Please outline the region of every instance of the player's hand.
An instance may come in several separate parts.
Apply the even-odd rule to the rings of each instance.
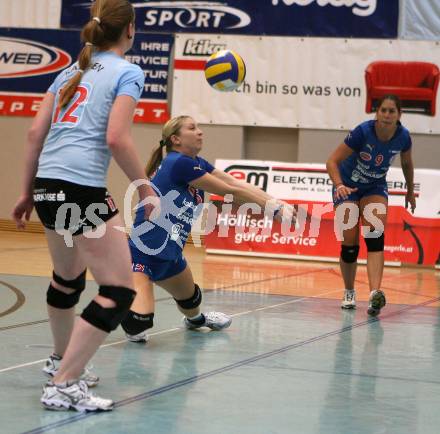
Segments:
[[[141,199],[141,203],[144,209],[144,215],[146,220],[154,220],[159,216],[161,211],[160,200],[154,189],[150,185],[147,188],[147,196],[142,198]]]
[[[34,205],[34,201],[32,196],[22,195],[18,200],[12,212],[12,217],[15,222],[18,229],[25,229],[25,221],[28,221],[29,221]],[[25,220],[22,219],[24,215]]]
[[[416,202],[415,195],[413,191],[407,191],[405,198],[405,207],[407,210],[410,205],[411,213],[412,211],[413,215],[416,207]]]
[[[357,191],[357,188],[353,188],[346,186],[343,184],[338,184],[335,189],[334,195],[335,199],[342,199],[346,200],[351,193]]]
[[[294,206],[283,201],[278,201],[279,206],[274,215],[274,220],[275,220],[281,223],[286,220],[291,222],[294,226],[296,222],[297,212]]]

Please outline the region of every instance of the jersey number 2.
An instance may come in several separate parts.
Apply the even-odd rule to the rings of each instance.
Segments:
[[[87,99],[89,91],[88,91],[87,87],[79,85],[77,88],[75,93],[71,100],[67,106],[64,113],[60,120],[60,114],[61,110],[59,106],[56,108],[53,120],[53,123],[67,123],[76,124],[80,117],[73,114]]]

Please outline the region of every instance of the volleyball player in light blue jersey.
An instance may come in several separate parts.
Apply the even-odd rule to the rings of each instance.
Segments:
[[[404,207],[410,206],[413,213],[415,208],[414,181],[414,168],[411,153],[412,140],[408,131],[400,122],[401,112],[401,102],[395,95],[386,95],[379,101],[376,119],[364,122],[349,133],[345,140],[332,154],[327,162],[328,173],[333,182],[333,199],[336,209],[347,202],[356,207],[364,225],[368,228],[368,233],[363,233],[367,249],[367,268],[370,290],[368,314],[376,317],[386,303],[385,293],[380,289],[384,264],[384,230],[387,215],[388,193],[386,178],[389,168],[396,156],[400,155],[402,169],[405,177],[407,190]],[[345,286],[344,296],[341,307],[347,309],[352,309],[356,306],[354,285],[359,247],[359,232],[360,222],[357,216],[357,224],[351,228],[343,230],[340,261],[340,266]],[[367,214],[373,205],[378,207],[373,216],[381,222],[381,228],[374,227]]]
[[[204,191],[221,195],[232,194],[234,202],[257,204],[264,209],[268,201],[273,201],[276,219],[281,219],[283,215],[294,220],[296,214],[291,206],[275,199],[255,186],[239,180],[224,172],[213,167],[209,162],[198,156],[203,144],[203,134],[194,119],[188,116],[180,116],[170,120],[163,126],[161,144],[155,151],[147,166],[146,173],[163,198],[161,206],[162,218],[156,219],[156,224],[147,221],[140,208],[137,212],[130,240],[135,287],[137,296],[127,316],[121,324],[129,340],[136,342],[147,342],[146,330],[153,326],[154,308],[153,282],[162,287],[174,297],[178,308],[184,315],[184,326],[189,329],[205,327],[215,330],[222,330],[231,324],[231,318],[220,312],[211,312],[201,313],[202,292],[199,286],[195,283],[190,269],[182,253],[183,248],[191,230],[191,226],[204,199]],[[167,154],[163,160],[162,153],[164,147]],[[147,225],[151,226],[145,231]],[[160,219],[161,225],[157,224]]]
[[[106,189],[106,173],[112,155],[130,180],[144,179],[144,173],[131,136],[131,125],[136,103],[140,96],[144,81],[142,70],[124,60],[124,54],[132,47],[134,32],[134,9],[128,0],[98,0],[91,5],[91,19],[83,28],[81,36],[85,44],[79,55],[78,62],[59,75],[45,96],[28,135],[22,193],[13,211],[13,215],[18,227],[24,228],[23,216],[28,221],[34,205],[44,227],[54,268],[53,277],[47,292],[47,306],[54,342],[54,353],[47,361],[43,371],[53,379],[44,386],[41,402],[46,409],[87,411],[112,410],[113,400],[96,397],[87,388],[96,385],[99,378],[86,369],[86,365],[109,333],[116,328],[127,313],[135,295],[129,249],[125,234],[116,229],[124,224],[113,201]],[[86,284],[86,268],[89,268],[99,287],[99,293],[84,310],[79,318],[75,320],[75,307]],[[154,194],[151,188],[143,184],[138,190],[141,201]],[[70,234],[71,246],[66,244],[63,232]],[[151,209],[150,205],[144,208],[147,217]]]
[[[56,108],[52,120],[52,124],[39,160],[37,178],[48,178],[61,179],[83,185],[98,187],[105,187],[107,171],[111,157],[111,152],[106,139],[107,124],[115,98],[123,95],[130,96],[135,102],[140,98],[144,83],[144,73],[138,66],[130,63],[112,51],[100,52],[96,51],[92,54],[91,65],[83,74],[75,96],[67,109],[61,110]],[[60,92],[68,81],[78,72],[79,67],[77,63],[60,73],[47,91],[55,95],[55,107],[59,104]]]

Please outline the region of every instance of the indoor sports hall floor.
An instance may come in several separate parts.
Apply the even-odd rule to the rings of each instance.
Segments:
[[[114,412],[95,414],[44,411],[39,404],[41,386],[45,380],[41,372],[43,361],[51,351],[51,339],[45,306],[45,293],[51,271],[43,235],[2,232],[0,238],[0,433],[104,433],[267,434],[278,433],[321,434],[440,433],[440,271],[412,268],[386,268],[383,283],[389,303],[378,320],[366,316],[366,269],[362,265],[358,271],[358,310],[350,312],[340,310],[341,282],[336,264],[215,256],[206,256],[203,250],[189,247],[186,253],[197,281],[205,288],[204,310],[220,310],[233,316],[232,326],[224,332],[185,331],[171,297],[162,290],[156,290],[157,310],[150,342],[145,346],[126,342],[120,328],[113,333],[92,360],[95,371],[102,377],[96,393],[113,398],[117,403]],[[90,280],[80,306],[84,306],[97,288]]]

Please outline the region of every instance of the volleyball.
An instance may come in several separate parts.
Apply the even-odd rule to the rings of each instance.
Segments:
[[[220,50],[210,56],[206,62],[204,71],[206,79],[210,86],[217,90],[225,92],[232,91],[238,88],[244,80],[246,73],[246,67],[244,62],[240,55],[231,50]]]

